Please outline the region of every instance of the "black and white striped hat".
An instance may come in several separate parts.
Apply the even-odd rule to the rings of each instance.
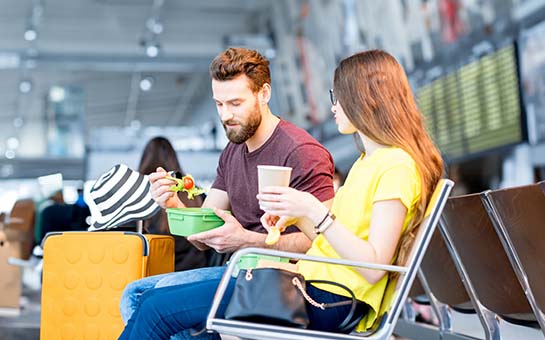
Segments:
[[[90,195],[94,204],[90,204],[91,216],[92,221],[88,231],[114,228],[136,220],[140,220],[147,219],[159,212],[160,208],[151,196],[150,189],[150,183],[147,175],[143,175],[136,171],[132,170],[123,164],[116,165],[98,179],[90,190]]]

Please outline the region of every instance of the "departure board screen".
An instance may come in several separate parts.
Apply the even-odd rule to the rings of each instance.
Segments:
[[[438,147],[445,157],[450,160],[462,158],[501,147],[521,142],[523,138],[519,93],[519,87],[514,46],[508,46],[478,60],[465,65],[456,71],[440,78],[420,88],[417,92],[419,107],[423,113],[428,131]]]

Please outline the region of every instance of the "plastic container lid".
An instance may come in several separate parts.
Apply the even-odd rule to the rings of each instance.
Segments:
[[[256,268],[259,260],[265,260],[277,262],[285,262],[285,263],[289,262],[289,258],[283,258],[274,256],[264,255],[259,255],[249,254],[251,255],[246,255],[242,256],[237,264],[237,268],[240,270],[245,269],[251,269]]]
[[[187,236],[216,228],[223,225],[224,221],[214,213],[213,209],[209,208],[170,208],[166,210],[170,232],[174,235]]]

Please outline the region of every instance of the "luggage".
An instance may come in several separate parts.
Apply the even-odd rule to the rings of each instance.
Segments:
[[[71,339],[117,339],[124,327],[119,310],[119,301],[124,288],[130,282],[144,277],[174,271],[174,239],[168,235],[144,235],[133,232],[109,232],[69,232],[48,234],[43,241],[44,252],[40,338],[44,340]]]
[[[4,232],[0,229],[0,313],[2,315],[8,314],[15,315],[19,314],[21,291],[21,269],[20,267],[8,264],[8,257],[14,257],[19,258],[21,246],[19,242],[15,240],[9,240]]]
[[[17,257],[27,261],[31,256],[34,242],[35,212],[35,202],[31,199],[22,199],[16,201],[10,213],[9,221],[6,226],[6,234],[12,234],[7,238],[16,239],[19,241],[20,252]]]

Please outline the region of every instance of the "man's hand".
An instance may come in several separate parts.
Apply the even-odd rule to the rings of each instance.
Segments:
[[[201,242],[197,241],[192,241],[188,240],[189,242],[199,250],[202,251],[204,251],[211,248],[207,246],[207,245]]]
[[[199,242],[213,248],[219,253],[224,253],[233,252],[245,246],[249,245],[249,241],[253,233],[243,228],[241,224],[237,221],[235,217],[222,210],[214,208],[216,215],[225,221],[224,225],[218,228],[192,235],[187,238],[191,243]]]
[[[164,209],[169,208],[175,208],[184,207],[177,194],[169,189],[176,184],[171,180],[165,178],[167,174],[166,170],[161,167],[157,167],[156,172],[150,174],[149,178],[151,185],[150,191],[151,195],[154,200],[160,207]]]

